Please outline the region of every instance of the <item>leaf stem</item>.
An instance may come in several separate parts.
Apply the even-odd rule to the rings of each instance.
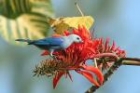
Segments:
[[[94,64],[96,68],[98,68],[96,58],[94,58]]]
[[[84,15],[79,6],[77,2],[75,2],[75,4],[82,17],[84,16]]]

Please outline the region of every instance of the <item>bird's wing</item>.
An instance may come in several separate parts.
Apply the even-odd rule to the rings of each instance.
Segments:
[[[55,37],[51,37],[49,38],[38,40],[33,42],[32,44],[36,45],[40,45],[53,46],[58,46],[62,44],[64,40],[61,38]]]

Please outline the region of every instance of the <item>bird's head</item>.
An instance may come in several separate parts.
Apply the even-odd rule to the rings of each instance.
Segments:
[[[82,43],[83,41],[81,37],[75,34],[72,34],[68,36],[70,40],[71,39],[73,42],[78,43]]]

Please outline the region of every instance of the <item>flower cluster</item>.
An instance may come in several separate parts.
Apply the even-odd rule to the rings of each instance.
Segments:
[[[102,38],[92,38],[90,32],[84,27],[80,27],[79,25],[78,29],[73,29],[71,33],[67,31],[65,31],[64,35],[66,35],[66,36],[72,33],[80,36],[84,42],[82,43],[75,43],[73,44],[65,50],[59,51],[54,52],[55,58],[53,59],[48,59],[41,63],[41,65],[36,67],[35,71],[34,71],[36,75],[44,75],[49,76],[53,75],[54,76],[53,81],[53,87],[55,88],[57,84],[61,77],[65,75],[65,76],[70,78],[72,81],[72,78],[70,72],[72,70],[73,70],[87,78],[88,80],[96,86],[99,86],[103,84],[104,79],[102,71],[105,69],[109,68],[116,60],[117,59],[121,57],[125,57],[125,51],[117,47],[116,46],[114,42],[113,43],[112,45],[109,45],[109,39],[108,39],[104,41],[103,40]],[[89,59],[95,60],[95,61],[97,64],[96,68],[94,65],[88,65],[87,62],[88,58]],[[45,50],[42,54],[42,56],[48,55],[49,54],[47,50]],[[96,79],[95,77],[96,75]]]
[[[124,58],[126,56],[126,52],[123,50],[121,50],[118,46],[117,48],[114,41],[112,45],[108,44],[110,43],[109,40],[110,39],[106,39],[104,42],[102,38],[98,38],[98,39],[93,40],[98,43],[97,44],[98,46],[96,48],[96,56],[98,57],[96,57],[98,68],[102,69],[102,71],[103,71],[111,67],[117,59],[122,58]]]

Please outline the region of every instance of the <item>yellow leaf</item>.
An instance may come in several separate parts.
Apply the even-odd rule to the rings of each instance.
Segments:
[[[90,16],[86,16],[82,17],[69,17],[63,18],[51,19],[50,22],[51,27],[55,28],[55,32],[59,34],[63,34],[64,31],[70,28],[78,28],[78,26],[85,26],[86,28],[87,29],[88,29],[93,25],[94,21],[94,19]]]

